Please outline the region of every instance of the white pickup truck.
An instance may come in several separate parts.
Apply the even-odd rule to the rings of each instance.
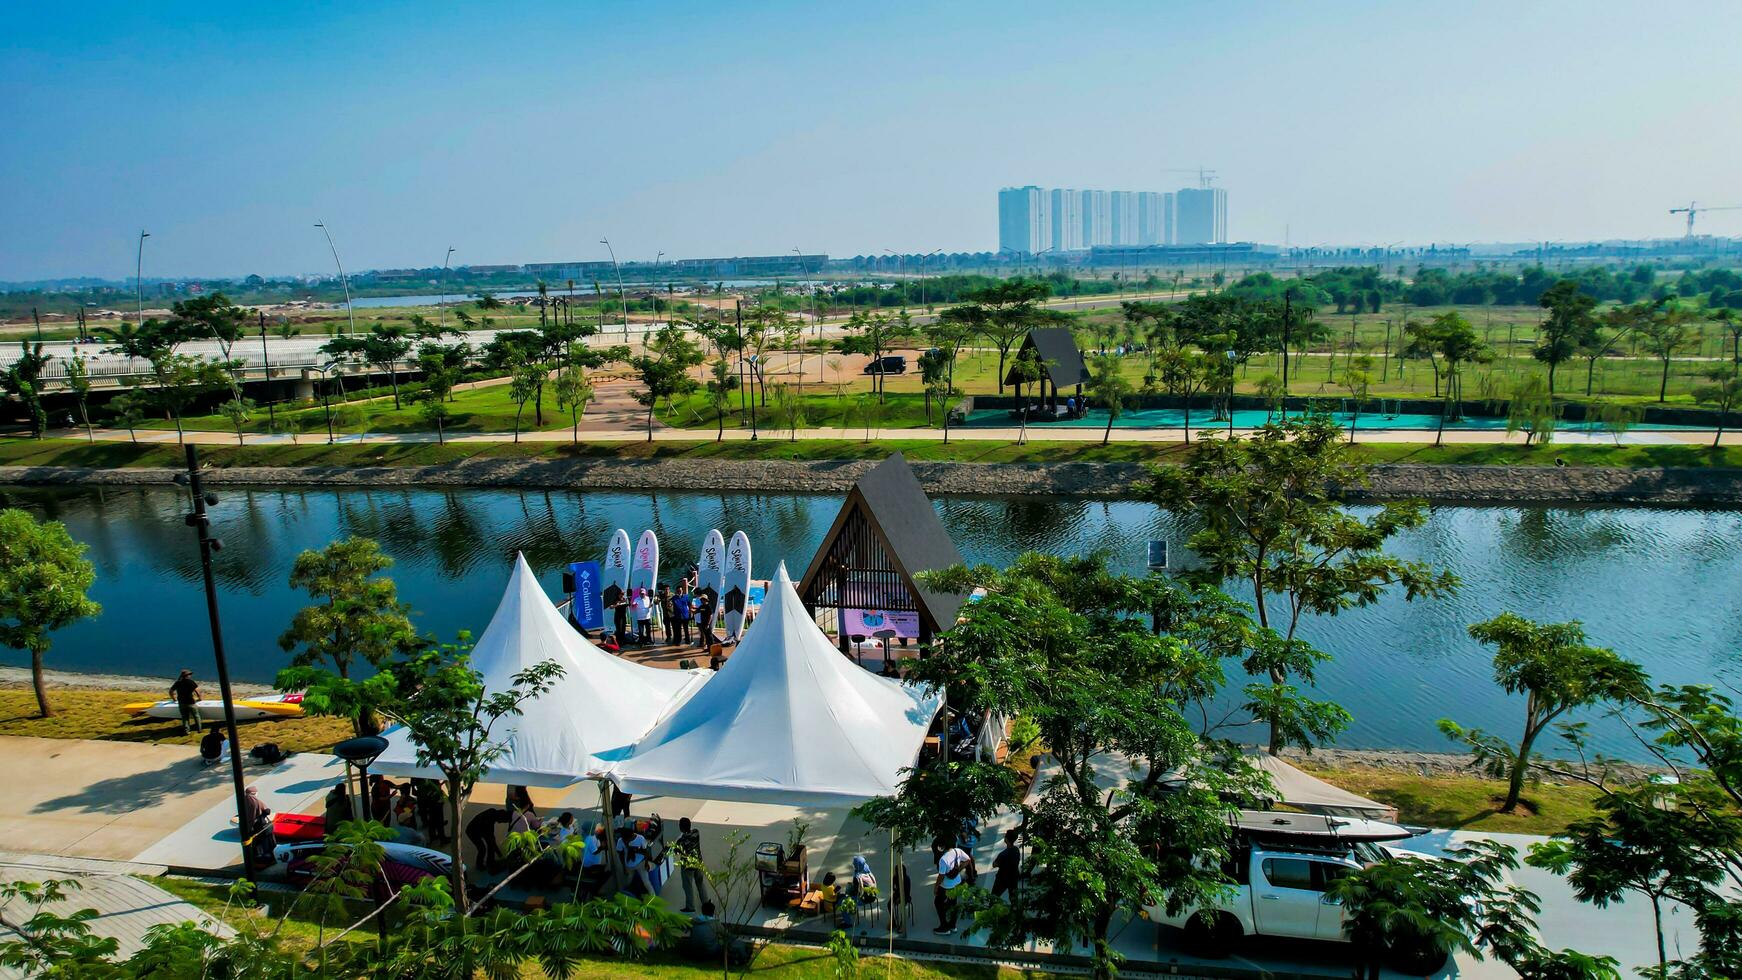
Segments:
[[[1226,956],[1240,939],[1251,935],[1347,942],[1342,904],[1326,894],[1332,882],[1358,868],[1396,856],[1424,857],[1385,846],[1413,836],[1409,829],[1383,821],[1288,812],[1243,811],[1236,828],[1233,850],[1224,870],[1235,883],[1231,893],[1215,905],[1189,908],[1170,916],[1159,904],[1146,909],[1154,922],[1183,929],[1188,951],[1203,956]],[[1445,957],[1424,951],[1397,951],[1402,959],[1428,973],[1438,969]]]

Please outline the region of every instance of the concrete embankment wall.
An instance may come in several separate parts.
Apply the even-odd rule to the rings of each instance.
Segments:
[[[476,459],[444,465],[395,467],[234,467],[209,470],[208,483],[267,485],[435,487],[440,486],[523,487],[622,490],[843,493],[873,461],[645,460],[550,460]],[[1617,504],[1742,507],[1742,469],[1456,466],[1400,464],[1375,466],[1371,488],[1347,494],[1352,501],[1417,497],[1445,503],[1514,504]],[[1059,495],[1110,498],[1129,497],[1146,472],[1142,465],[1122,463],[993,464],[922,462],[913,467],[929,493],[951,495]],[[0,467],[0,484],[45,485],[149,485],[170,483],[176,470],[155,468],[89,469],[49,467]]]

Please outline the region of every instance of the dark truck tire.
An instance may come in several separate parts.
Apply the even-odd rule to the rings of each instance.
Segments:
[[[1222,958],[1230,954],[1236,942],[1244,932],[1233,916],[1225,912],[1202,910],[1193,915],[1183,928],[1185,950],[1191,955],[1208,958]]]
[[[1449,956],[1448,952],[1429,942],[1415,941],[1394,944],[1387,952],[1387,959],[1392,967],[1400,972],[1417,976],[1427,976],[1437,973],[1445,966]]]

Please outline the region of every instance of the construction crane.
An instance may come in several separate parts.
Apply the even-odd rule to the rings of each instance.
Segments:
[[[1200,188],[1208,188],[1212,185],[1217,171],[1213,169],[1207,169],[1201,166],[1196,168],[1162,168],[1161,172],[1168,173],[1194,173],[1198,175]]]
[[[1742,205],[1730,206],[1700,206],[1695,202],[1691,202],[1687,207],[1670,209],[1669,214],[1685,213],[1687,217],[1686,236],[1691,238],[1694,234],[1695,217],[1699,213],[1713,211],[1742,210]]]

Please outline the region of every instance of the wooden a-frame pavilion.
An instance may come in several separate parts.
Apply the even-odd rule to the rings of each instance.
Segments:
[[[966,596],[926,589],[915,580],[919,573],[962,564],[962,558],[902,454],[896,452],[868,472],[853,486],[798,586],[799,599],[814,618],[818,609],[859,610],[893,613],[917,613],[920,644],[926,644],[953,625]],[[843,631],[839,646],[846,653],[849,638]]]

